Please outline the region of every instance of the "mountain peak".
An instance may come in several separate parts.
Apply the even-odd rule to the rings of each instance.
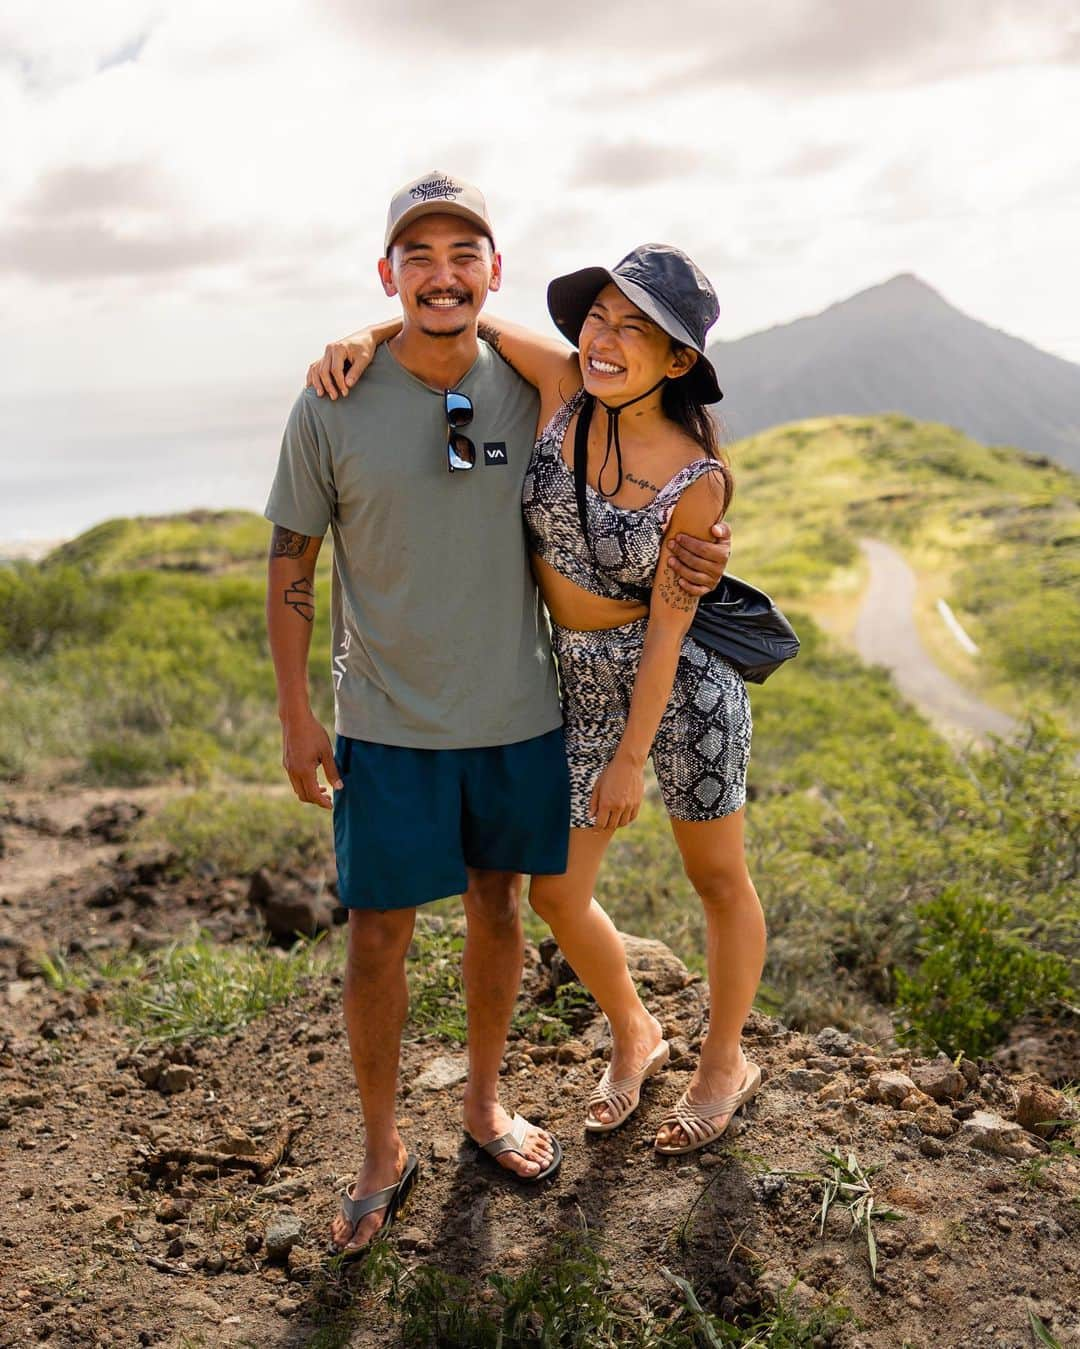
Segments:
[[[904,272],[896,275],[885,281],[867,288],[832,306],[833,310],[863,309],[882,314],[890,313],[894,314],[929,308],[952,308],[939,292],[911,272]]]
[[[833,414],[873,415],[890,411],[959,428],[982,443],[1014,445],[1054,459],[1075,470],[1080,464],[1080,435],[1076,410],[1080,405],[1080,367],[997,330],[959,310],[917,275],[905,271],[835,303],[820,313],[711,347],[725,393],[722,415],[731,435],[742,437],[777,424]]]

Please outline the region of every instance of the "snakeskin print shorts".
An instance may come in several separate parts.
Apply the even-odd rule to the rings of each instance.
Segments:
[[[695,821],[713,820],[738,810],[745,802],[752,724],[749,700],[742,677],[725,659],[687,636],[683,642],[672,694],[657,731],[650,755],[666,809],[672,818]],[[552,623],[553,645],[558,661],[571,789],[571,826],[579,828],[593,827],[588,808],[595,780],[614,756],[624,729],[648,620],[647,616],[617,628],[598,631],[573,631]]]

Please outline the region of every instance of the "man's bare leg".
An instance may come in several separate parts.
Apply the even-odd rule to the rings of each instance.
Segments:
[[[397,1129],[395,1110],[401,1037],[409,1003],[404,961],[412,938],[416,909],[409,908],[389,911],[357,910],[350,911],[344,993],[344,1011],[355,1078],[360,1094],[365,1133],[365,1158],[350,1192],[359,1199],[398,1181],[408,1156]],[[384,1208],[366,1216],[353,1228],[340,1213],[332,1220],[331,1233],[336,1246],[364,1246],[383,1223]]]
[[[462,966],[468,1022],[469,1075],[464,1095],[464,1125],[467,1132],[481,1145],[510,1130],[512,1119],[498,1101],[499,1070],[521,978],[524,944],[520,916],[521,876],[511,872],[481,871],[469,868],[469,887],[463,899],[468,928]],[[524,1177],[534,1176],[549,1165],[554,1155],[547,1132],[540,1128],[530,1128],[523,1153],[502,1153],[498,1163]]]

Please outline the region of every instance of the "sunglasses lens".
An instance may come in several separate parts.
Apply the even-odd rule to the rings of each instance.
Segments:
[[[448,455],[450,471],[471,469],[475,464],[476,450],[472,441],[463,435],[453,433],[448,440]]]
[[[465,395],[448,390],[445,395],[446,418],[450,427],[455,430],[459,429],[469,424],[473,418],[473,406],[470,399]]]

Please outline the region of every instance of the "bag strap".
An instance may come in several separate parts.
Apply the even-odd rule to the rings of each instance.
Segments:
[[[592,553],[592,546],[588,532],[586,483],[588,451],[588,437],[595,401],[591,395],[586,394],[582,401],[575,430],[573,467],[578,515],[584,539]]]

